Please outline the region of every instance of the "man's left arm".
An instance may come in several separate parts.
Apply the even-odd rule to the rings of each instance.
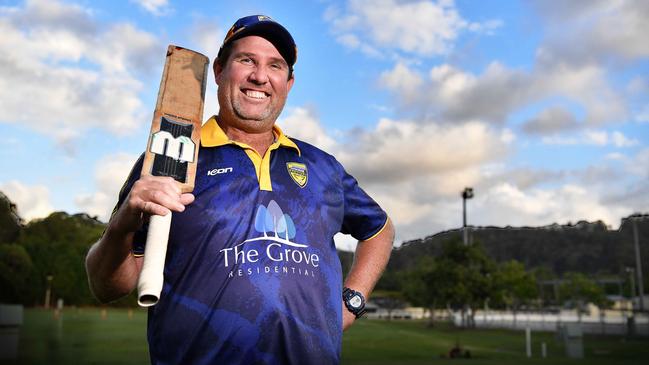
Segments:
[[[367,299],[371,293],[375,285],[381,276],[388,262],[393,245],[394,237],[394,228],[390,219],[379,234],[365,241],[359,242],[355,251],[352,267],[345,280],[344,286],[359,292]],[[344,302],[342,302],[343,324],[343,330],[345,330],[354,322],[355,316],[345,306]]]

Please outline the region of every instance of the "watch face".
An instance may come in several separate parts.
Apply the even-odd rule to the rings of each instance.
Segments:
[[[360,307],[362,303],[362,299],[358,295],[354,295],[349,301],[349,304],[355,308],[359,308]]]

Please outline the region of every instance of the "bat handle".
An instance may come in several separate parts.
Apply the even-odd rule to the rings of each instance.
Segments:
[[[138,283],[138,304],[143,307],[148,307],[157,304],[161,294],[164,279],[163,274],[170,228],[172,215],[173,214],[169,213],[165,216],[155,215],[151,215],[148,229],[144,259],[143,264]]]

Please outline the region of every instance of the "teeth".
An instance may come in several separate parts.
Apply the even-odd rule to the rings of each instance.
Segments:
[[[248,90],[247,89],[246,94],[247,96],[252,98],[261,99],[265,98],[267,97],[265,93],[260,91]]]

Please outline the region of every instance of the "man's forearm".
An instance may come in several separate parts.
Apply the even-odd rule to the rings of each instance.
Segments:
[[[394,237],[394,227],[389,219],[385,227],[378,235],[367,241],[360,241],[357,246],[352,267],[346,278],[344,285],[362,293],[366,297],[368,297],[382,274],[388,262],[393,245]]]
[[[386,225],[380,233],[371,239],[359,242],[356,249],[353,262],[352,267],[345,280],[344,286],[360,292],[368,299],[373,289],[383,272],[387,264],[392,249],[394,238],[394,229],[389,218]],[[345,308],[345,304],[341,301],[343,312],[343,330],[349,328],[355,320],[354,315]]]
[[[141,258],[134,257],[131,252],[132,233],[124,235],[111,232],[110,226],[100,240],[91,247],[86,258],[86,269],[91,290],[97,299],[102,302],[109,302],[120,298],[129,293],[135,288],[141,267]]]

